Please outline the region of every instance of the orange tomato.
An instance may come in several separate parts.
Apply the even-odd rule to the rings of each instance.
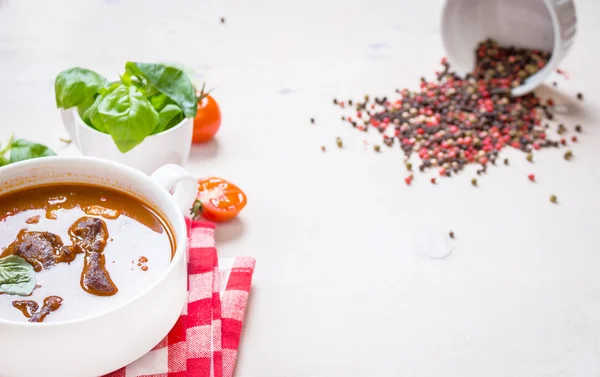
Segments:
[[[198,180],[199,186],[198,196],[191,211],[194,219],[198,218],[201,213],[205,219],[216,222],[222,222],[227,221],[237,216],[241,210],[245,207],[247,200],[246,196],[243,191],[233,184],[223,179],[215,177],[211,177]]]
[[[213,138],[219,129],[221,122],[221,113],[218,105],[214,98],[207,94],[201,93],[198,104],[198,108],[196,116],[194,119],[193,130],[193,143],[198,143],[205,142]]]

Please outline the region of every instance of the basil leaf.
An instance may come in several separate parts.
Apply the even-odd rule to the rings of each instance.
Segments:
[[[169,103],[175,103],[169,99],[166,95],[162,93],[158,93],[158,94],[150,96],[148,98],[152,105],[154,109],[158,112],[159,112]]]
[[[197,97],[193,86],[187,74],[182,70],[178,68],[159,64],[131,62],[126,62],[126,70],[132,74],[145,79],[150,86],[148,93],[154,88],[167,96],[177,104],[182,109],[185,116],[189,118],[195,117],[197,110]]]
[[[185,118],[182,112],[180,114],[173,118],[169,123],[165,129],[165,131],[170,129],[174,127],[183,121]]]
[[[55,95],[57,107],[66,109],[77,106],[78,107],[86,108],[92,104],[95,96],[99,89],[107,85],[108,81],[103,77],[95,72],[85,69],[76,67],[60,72],[56,78],[55,83]]]
[[[149,101],[136,86],[126,86],[121,84],[111,92],[104,94],[102,98],[97,105],[98,116],[106,130],[112,137],[118,149],[124,153],[130,150],[142,142],[157,127],[159,120],[159,115],[154,109]],[[95,118],[92,116],[91,120],[95,124]]]
[[[10,156],[7,163],[12,163],[16,162],[30,159],[34,158],[50,156],[55,156],[56,154],[53,150],[41,144],[35,143],[22,139],[17,139],[12,141],[10,145]]]
[[[36,284],[36,275],[33,266],[24,259],[15,255],[11,255],[4,258],[0,259],[0,292],[13,295],[27,296],[32,292]]]
[[[84,112],[82,116],[82,120],[88,125],[93,128],[99,131],[104,133],[108,133],[106,127],[103,122],[103,121],[98,112],[98,105],[104,98],[105,94],[100,94],[102,95],[97,96],[95,102]]]
[[[169,128],[170,128],[171,122],[175,120],[179,120],[182,116],[182,110],[177,105],[173,104],[167,104],[159,113],[159,120],[158,125],[152,133],[153,134],[157,134]],[[180,122],[178,121],[176,124]]]

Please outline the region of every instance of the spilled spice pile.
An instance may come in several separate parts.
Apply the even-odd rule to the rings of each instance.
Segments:
[[[383,134],[383,143],[391,147],[397,142],[407,158],[414,152],[421,158],[419,169],[437,168],[441,176],[449,176],[460,171],[469,163],[477,163],[483,165],[478,174],[486,171],[488,162],[495,164],[499,152],[506,146],[514,147],[528,154],[528,160],[532,161],[532,150],[559,146],[560,142],[548,140],[544,128],[541,124],[542,116],[552,119],[551,103],[543,104],[537,96],[532,93],[519,97],[511,97],[510,90],[544,67],[550,58],[550,54],[542,51],[500,46],[492,39],[480,43],[476,50],[476,66],[472,73],[462,77],[452,71],[446,59],[442,59],[443,72],[436,72],[437,81],[428,81],[422,77],[419,92],[407,89],[395,90],[401,97],[392,101],[386,97],[370,99],[367,95],[364,100],[345,103],[334,99],[333,103],[341,107],[352,106],[356,108],[356,115],[341,118],[359,130],[364,132],[373,127]],[[412,165],[407,161],[407,170],[412,170]]]
[[[475,67],[472,74],[476,79],[491,80],[494,85],[507,84],[512,87],[516,87],[520,85],[530,76],[534,74],[544,67],[551,57],[550,53],[544,51],[510,47],[502,47],[493,40],[489,39],[480,43],[476,51],[476,60]],[[499,80],[509,80],[507,81],[497,81]]]

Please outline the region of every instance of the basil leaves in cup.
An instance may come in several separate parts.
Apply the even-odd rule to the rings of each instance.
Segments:
[[[196,114],[198,101],[195,90],[188,75],[181,69],[161,64],[127,62],[120,82],[111,83],[95,72],[80,68],[71,68],[60,73],[55,80],[56,103],[58,108],[66,108],[76,107],[85,123],[96,130],[111,135],[118,149],[125,154],[143,141],[147,136],[163,132],[177,125],[185,118],[193,118]]]

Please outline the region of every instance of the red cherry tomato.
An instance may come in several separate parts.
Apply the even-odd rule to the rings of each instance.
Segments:
[[[219,107],[216,101],[210,95],[206,94],[199,100],[197,113],[194,119],[193,132],[193,143],[198,143],[205,142],[213,138],[219,129],[221,122],[221,115]]]
[[[237,216],[241,210],[245,207],[247,200],[246,196],[243,191],[233,184],[223,179],[215,177],[211,177],[198,180],[199,186],[197,198],[191,211],[194,218],[198,218],[201,213],[205,219],[216,222],[222,222],[227,221]]]

